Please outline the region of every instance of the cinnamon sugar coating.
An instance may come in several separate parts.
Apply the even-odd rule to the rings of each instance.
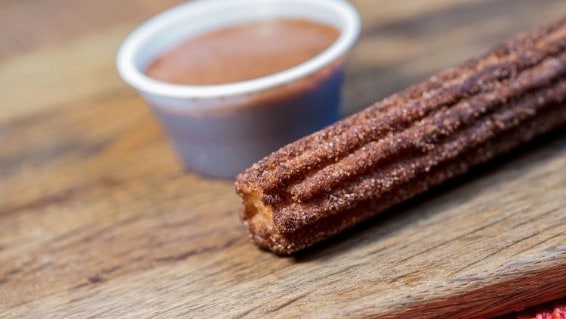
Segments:
[[[286,146],[266,157],[239,175],[236,181],[236,192],[243,198],[244,206],[241,217],[255,243],[278,254],[290,254],[311,245],[378,214],[389,207],[420,193],[450,178],[464,173],[472,167],[566,123],[566,18],[549,25],[523,34],[497,47],[483,56],[447,70],[387,98],[333,125]]]

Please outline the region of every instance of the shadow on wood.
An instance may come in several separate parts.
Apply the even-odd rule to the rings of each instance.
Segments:
[[[398,205],[393,206],[381,214],[328,240],[295,254],[292,258],[299,263],[329,259],[350,249],[354,246],[361,246],[370,244],[380,240],[384,236],[390,236],[408,225],[416,223],[453,206],[460,205],[473,197],[480,196],[485,183],[504,182],[504,179],[488,178],[501,169],[513,167],[512,174],[516,177],[529,171],[523,168],[534,165],[540,160],[546,157],[549,153],[562,152],[566,149],[566,131],[555,130],[493,160],[474,168],[466,174],[452,179],[426,192]],[[438,205],[433,209],[428,208],[420,209],[424,204],[444,196],[450,196],[455,194],[459,200],[455,201],[438,201]],[[467,184],[471,189],[464,191],[457,191]]]

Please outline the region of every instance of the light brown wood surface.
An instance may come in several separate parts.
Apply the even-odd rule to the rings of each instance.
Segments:
[[[291,258],[282,258],[255,249],[237,218],[240,202],[234,193],[232,182],[204,178],[182,171],[153,116],[138,95],[118,78],[113,65],[117,47],[130,30],[146,18],[179,1],[112,0],[0,0],[0,318],[115,318],[188,317],[192,318],[273,317],[487,318],[566,295],[566,135],[559,131],[467,175],[392,210],[371,223]],[[345,113],[352,112],[434,72],[476,55],[515,32],[566,15],[566,2],[558,0],[475,0],[387,1],[353,1],[363,16],[364,32],[349,61],[345,92]]]

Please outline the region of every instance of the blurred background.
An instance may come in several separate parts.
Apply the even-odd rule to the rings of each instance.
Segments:
[[[175,0],[125,0],[121,1],[103,0],[0,0],[0,112],[3,119],[24,115],[36,109],[59,103],[84,100],[96,95],[119,91],[130,91],[114,71],[114,60],[117,48],[126,35],[145,19],[180,2]],[[556,19],[566,12],[566,2],[559,0],[379,0],[357,0],[352,2],[360,11],[363,23],[363,33],[351,56],[346,81],[344,113],[351,113],[439,70],[479,54],[496,43],[528,27]],[[41,93],[43,102],[38,103],[34,97]]]

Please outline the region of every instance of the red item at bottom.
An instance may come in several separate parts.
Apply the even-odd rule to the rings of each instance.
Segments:
[[[527,309],[511,314],[498,318],[501,319],[566,319],[566,299],[556,301],[552,302],[542,305]]]

